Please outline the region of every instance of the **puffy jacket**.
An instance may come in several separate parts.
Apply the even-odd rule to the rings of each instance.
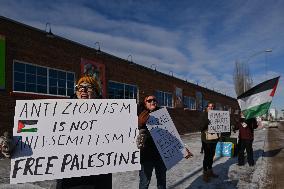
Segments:
[[[236,129],[239,129],[239,139],[246,139],[253,140],[254,138],[254,129],[256,129],[258,125],[257,126],[257,122],[255,118],[253,118],[246,120],[242,118],[241,118],[239,123],[236,125]],[[246,125],[246,127],[245,127],[242,125]]]

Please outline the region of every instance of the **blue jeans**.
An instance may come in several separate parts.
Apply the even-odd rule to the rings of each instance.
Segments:
[[[148,189],[150,183],[153,170],[155,167],[155,171],[157,182],[157,188],[160,189],[166,189],[166,172],[167,170],[162,160],[155,160],[151,161],[148,161],[141,163],[141,169],[139,172],[140,181],[139,182],[139,189]]]

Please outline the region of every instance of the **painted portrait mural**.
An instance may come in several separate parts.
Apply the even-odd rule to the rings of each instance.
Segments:
[[[104,64],[94,60],[92,60],[81,58],[81,74],[84,75],[88,75],[94,77],[98,82],[100,86],[100,95],[104,98],[106,98],[106,89],[105,72],[105,66]]]

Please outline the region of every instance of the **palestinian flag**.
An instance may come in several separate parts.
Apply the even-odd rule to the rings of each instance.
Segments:
[[[19,120],[18,122],[18,126],[17,133],[26,132],[37,132],[37,128],[33,126],[37,124],[38,120]]]
[[[255,117],[263,115],[267,113],[270,106],[277,87],[278,82],[280,77],[276,77],[276,78],[271,79],[259,84],[252,88],[247,91],[238,97],[237,98],[240,107],[246,119],[255,118]]]

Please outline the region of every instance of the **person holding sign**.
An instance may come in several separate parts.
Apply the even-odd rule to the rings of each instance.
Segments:
[[[246,150],[247,154],[247,158],[249,166],[254,166],[253,151],[252,145],[254,138],[254,128],[255,130],[258,126],[257,121],[255,118],[251,118],[247,120],[245,120],[245,118],[243,114],[241,112],[241,116],[239,124],[236,125],[235,129],[239,129],[239,139],[238,148],[239,146],[238,155],[238,164],[239,166],[243,166],[244,164],[244,150]]]
[[[157,189],[166,189],[166,175],[167,167],[162,158],[157,147],[147,126],[147,122],[149,119],[151,113],[159,109],[157,105],[157,101],[154,95],[149,95],[145,97],[138,110],[138,123],[139,135],[137,138],[137,145],[140,150],[140,157],[141,169],[139,173],[140,180],[139,183],[139,189],[148,189],[151,180],[152,174],[153,169],[155,168],[155,172],[157,180]],[[187,147],[185,147],[185,153],[183,157],[187,159],[194,155],[189,151]]]
[[[214,134],[208,133],[208,126],[210,123],[209,119],[208,118],[208,111],[214,109],[214,104],[210,102],[209,102],[207,106],[206,111],[202,113],[201,120],[201,132],[202,146],[204,150],[203,170],[203,179],[205,182],[209,182],[210,181],[210,177],[217,178],[218,176],[212,171],[213,160],[215,153],[216,146],[219,139],[219,135],[218,134]]]
[[[153,169],[155,168],[155,172],[157,180],[157,189],[166,189],[166,168],[161,157],[149,132],[146,126],[146,123],[149,117],[149,113],[154,111],[158,109],[157,101],[154,95],[150,95],[145,97],[143,102],[140,105],[140,109],[138,113],[139,114],[138,119],[138,127],[139,131],[138,144],[138,148],[140,148],[140,155],[141,169],[139,172],[140,181],[139,182],[139,189],[148,189],[151,179]]]
[[[65,178],[61,180],[61,186],[60,188],[60,184],[56,187],[59,189],[85,188],[106,189],[111,189],[112,187],[112,174],[110,173],[108,174],[96,175],[77,177],[69,178]],[[76,93],[74,97],[72,98],[83,99],[93,99],[98,98],[100,94],[99,91],[99,85],[95,79],[93,78],[95,77],[87,76],[83,76],[78,80],[75,90],[76,88]]]

